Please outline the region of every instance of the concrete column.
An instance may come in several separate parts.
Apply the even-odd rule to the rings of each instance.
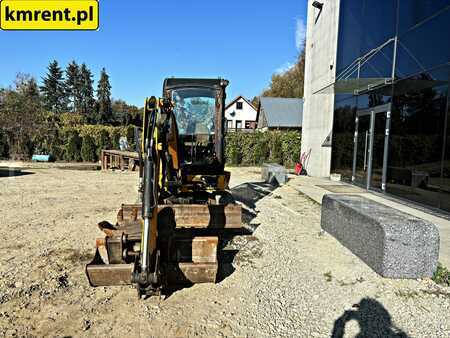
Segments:
[[[328,1],[321,1],[323,5],[322,10],[312,7],[313,0],[308,0],[308,7],[306,45],[304,99],[304,105],[302,127],[302,152],[311,153],[306,165],[306,170],[310,176],[325,177],[330,175],[331,153],[331,143],[334,105],[334,94],[331,90],[329,94],[313,94],[317,91],[333,83],[336,76],[336,64],[339,10],[340,0]]]

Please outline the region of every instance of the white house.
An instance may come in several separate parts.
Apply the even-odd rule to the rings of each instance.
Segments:
[[[227,105],[225,109],[225,117],[227,121],[227,130],[255,129],[257,121],[257,109],[247,99],[242,96],[238,96]]]

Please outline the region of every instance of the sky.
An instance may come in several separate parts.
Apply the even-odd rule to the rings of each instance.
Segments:
[[[98,31],[65,31],[55,32],[33,31],[22,32],[0,31],[0,87],[10,86],[18,72],[30,74],[41,82],[49,62],[56,59],[64,68],[72,59],[79,63],[85,62],[94,74],[95,82],[103,66],[110,76],[113,99],[123,99],[131,104],[142,106],[146,96],[161,96],[164,77],[222,77],[231,81],[227,91],[229,100],[240,94],[250,98],[260,94],[269,84],[272,74],[288,69],[295,61],[305,35],[306,11],[306,0],[225,0],[221,1],[207,0],[136,0],[130,1],[100,0],[100,26]]]

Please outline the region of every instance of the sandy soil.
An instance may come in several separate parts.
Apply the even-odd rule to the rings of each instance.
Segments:
[[[265,185],[258,184],[259,172],[257,168],[231,169],[235,193],[244,197],[257,214],[246,218],[254,234],[238,237],[230,245],[238,250],[233,262],[233,271],[218,284],[201,284],[175,292],[165,300],[156,299],[138,300],[133,287],[90,288],[84,274],[84,265],[93,257],[94,239],[101,234],[95,225],[101,220],[114,221],[119,204],[136,202],[136,173],[50,169],[27,169],[25,175],[0,178],[0,336],[189,337],[193,336],[216,337],[300,337],[353,336],[359,332],[371,336],[418,336],[437,337],[450,336],[450,289],[438,287],[430,280],[393,281],[381,278],[332,238],[320,232],[320,206],[288,186],[280,187],[271,194]]]

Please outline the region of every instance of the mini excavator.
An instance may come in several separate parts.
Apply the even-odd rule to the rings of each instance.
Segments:
[[[105,286],[135,284],[139,297],[159,295],[167,289],[181,285],[216,281],[220,263],[218,259],[218,247],[222,237],[230,229],[241,228],[241,206],[235,203],[228,189],[230,173],[224,170],[225,89],[229,81],[221,79],[195,79],[169,78],[164,81],[162,98],[150,97],[145,102],[140,148],[139,204],[123,204],[118,212],[116,225],[105,221],[98,224],[105,237],[96,239],[96,251],[93,261],[86,266],[86,273],[91,286]]]

